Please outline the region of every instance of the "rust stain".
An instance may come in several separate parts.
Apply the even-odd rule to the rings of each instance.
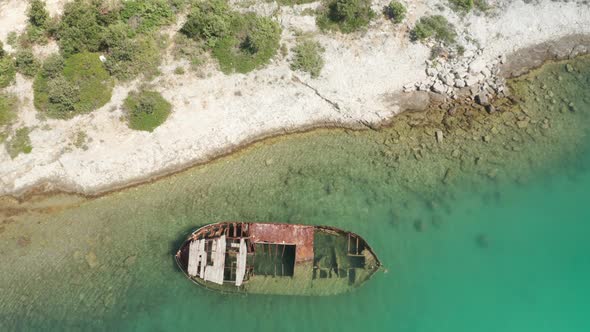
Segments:
[[[253,223],[249,225],[250,237],[254,243],[263,242],[275,243],[296,244],[296,262],[300,262],[313,260],[314,256],[314,227],[305,225],[275,224]]]

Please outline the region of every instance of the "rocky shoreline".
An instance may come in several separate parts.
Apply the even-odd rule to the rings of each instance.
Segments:
[[[490,100],[500,97],[505,97],[509,95],[509,91],[506,85],[506,79],[514,78],[526,74],[531,70],[539,67],[548,61],[554,61],[570,59],[590,53],[590,35],[571,35],[555,41],[546,42],[519,50],[507,56],[501,54],[491,61],[486,62],[477,56],[483,53],[484,49],[479,49],[475,52],[467,52],[459,57],[452,58],[442,57],[435,60],[426,61],[426,73],[429,77],[425,80],[404,86],[404,92],[421,91],[431,92],[455,99],[464,96],[469,96],[478,104],[485,107],[489,113],[494,112],[494,106],[490,104]]]
[[[352,38],[332,35],[318,35],[319,39],[326,48],[327,61],[324,76],[316,80],[293,73],[284,59],[279,59],[268,68],[250,75],[221,75],[212,67],[208,77],[176,76],[173,71],[179,64],[172,61],[162,66],[163,76],[150,83],[174,104],[175,110],[168,122],[151,135],[129,131],[121,121],[120,103],[137,82],[116,87],[111,103],[93,113],[64,122],[59,120],[39,121],[33,108],[30,82],[20,78],[10,92],[18,93],[25,108],[20,124],[32,128],[33,153],[12,160],[0,150],[0,158],[7,157],[0,165],[0,194],[21,198],[37,193],[66,192],[94,196],[161,178],[216,159],[268,138],[321,128],[375,129],[396,121],[396,115],[403,111],[420,110],[443,100],[472,102],[494,113],[493,99],[509,94],[505,79],[519,75],[547,61],[587,53],[589,35],[571,36],[574,32],[589,33],[585,8],[578,8],[576,4],[543,3],[530,5],[508,2],[495,16],[478,17],[474,15],[461,18],[448,11],[444,13],[451,21],[475,27],[472,32],[484,47],[474,48],[471,44],[461,57],[439,57],[437,61],[428,60],[429,47],[418,43],[409,43],[406,30],[393,35],[391,23],[380,19],[365,33]],[[301,26],[313,33],[313,17],[300,15],[290,9],[281,14],[285,30]],[[410,10],[415,14],[408,20],[408,26],[421,15],[435,9],[435,2],[419,2]],[[72,137],[83,130],[92,140],[84,150],[71,148]],[[533,10],[537,13],[532,22],[520,22],[521,14]],[[553,16],[555,8],[562,8],[568,20]],[[502,19],[510,23],[510,31],[496,27]],[[505,40],[493,39],[498,30],[504,30]],[[538,57],[523,56],[530,47]],[[283,38],[290,44],[293,37],[290,31]],[[523,45],[522,50],[514,52],[516,45]],[[531,32],[533,26],[539,30],[535,33]]]

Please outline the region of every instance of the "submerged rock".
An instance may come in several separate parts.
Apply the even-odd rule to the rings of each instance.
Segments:
[[[436,135],[436,139],[438,143],[442,143],[443,141],[443,132],[439,130],[437,130],[435,134]]]
[[[418,232],[422,232],[424,229],[424,225],[422,221],[418,219],[419,220],[415,220],[413,225],[415,230]]]
[[[125,265],[129,267],[130,266],[134,265],[137,259],[137,257],[136,255],[132,255],[132,256],[127,257],[124,262]]]
[[[478,234],[476,237],[476,243],[478,247],[483,248],[488,248],[489,244],[489,241],[487,235],[483,234]]]
[[[98,266],[98,260],[96,254],[92,251],[90,251],[87,255],[86,253],[85,259],[87,263],[90,268],[94,268]]]

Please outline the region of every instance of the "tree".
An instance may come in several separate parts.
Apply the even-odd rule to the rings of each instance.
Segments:
[[[15,65],[16,63],[16,70],[20,73],[28,77],[34,77],[37,73],[40,67],[40,63],[35,57],[31,50],[26,49],[18,52],[17,51]]]
[[[47,23],[49,19],[49,14],[46,8],[45,1],[41,0],[31,0],[27,15],[30,24],[38,28],[45,29]]]
[[[14,81],[16,72],[13,59],[7,56],[0,58],[0,89],[8,86]]]
[[[225,0],[213,0],[211,1],[202,1],[196,3],[181,31],[184,34],[189,38],[200,39],[204,40],[208,46],[213,47],[218,39],[225,37],[230,33],[230,29],[233,17],[231,10]]]
[[[99,19],[97,9],[92,3],[82,0],[76,0],[65,5],[61,23],[57,32],[61,51],[63,52],[64,56],[68,57],[73,54],[87,51],[92,52],[98,52],[104,39],[105,27]]]

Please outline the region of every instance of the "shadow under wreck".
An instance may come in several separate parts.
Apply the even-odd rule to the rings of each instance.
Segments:
[[[346,292],[361,285],[380,269],[381,263],[367,242],[356,234],[331,227],[269,223],[223,222],[205,226],[193,232],[184,242],[176,254],[175,259],[180,268],[190,280],[209,289],[225,292],[294,295],[331,295]]]

